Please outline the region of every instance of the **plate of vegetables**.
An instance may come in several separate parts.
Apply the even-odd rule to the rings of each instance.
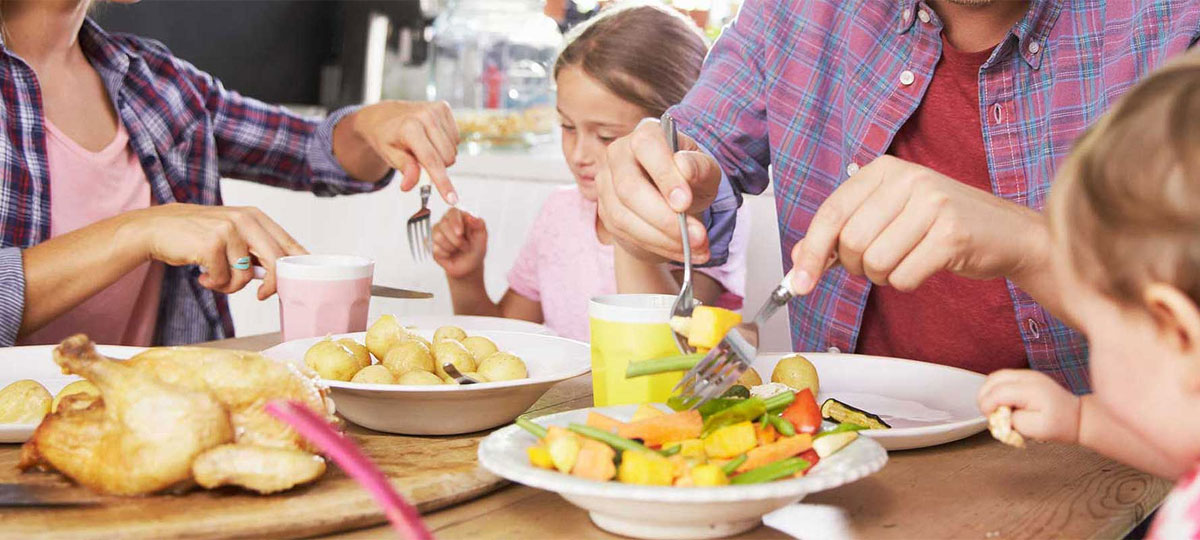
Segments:
[[[480,445],[479,458],[483,467],[511,481],[555,492],[589,512],[596,525],[613,533],[642,538],[715,538],[744,532],[759,525],[764,514],[801,500],[805,495],[850,483],[878,471],[887,461],[887,452],[874,440],[858,436],[859,426],[822,422],[819,407],[810,393],[788,392],[766,398],[756,397],[729,398],[695,410],[673,411],[662,405],[629,405],[573,410],[532,420],[524,418],[488,436]]]

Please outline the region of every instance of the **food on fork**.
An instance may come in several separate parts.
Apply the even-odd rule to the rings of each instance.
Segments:
[[[988,416],[988,425],[991,435],[997,440],[1005,444],[1018,448],[1025,448],[1025,443],[1024,437],[1014,429],[1012,422],[1012,409],[1008,406],[1000,406]]]
[[[743,320],[739,313],[719,307],[699,305],[694,308],[691,317],[673,316],[670,321],[671,328],[680,335],[688,337],[688,345],[699,350],[707,351],[717,346],[728,331],[737,327]]]
[[[30,424],[40,422],[44,416],[50,412],[54,399],[46,388],[36,381],[30,380],[21,380],[12,383],[0,390],[0,423]]]
[[[100,390],[100,398],[78,393],[64,398],[59,410],[47,416],[23,448],[19,468],[56,470],[96,492],[118,495],[141,495],[190,487],[193,483],[206,487],[232,485],[263,493],[273,493],[316,480],[324,471],[324,462],[292,428],[268,415],[264,405],[273,400],[298,401],[333,422],[332,405],[315,373],[250,352],[187,347],[150,349],[123,362],[101,356],[87,336],[78,335],[67,339],[54,351],[54,360],[65,372],[85,377]]]

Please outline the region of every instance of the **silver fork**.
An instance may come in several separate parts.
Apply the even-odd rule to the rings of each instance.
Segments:
[[[680,292],[673,303],[671,316],[691,317],[695,306],[692,282],[692,267],[690,243],[687,227],[686,215],[682,212],[677,214],[683,249],[683,259],[684,269]],[[664,113],[661,118],[662,127],[672,153],[678,152],[678,142],[676,126],[673,117],[668,113]],[[687,339],[677,332],[673,331],[673,336],[680,351],[685,354],[690,354],[696,351],[689,344]]]
[[[432,257],[431,229],[431,213],[427,206],[431,192],[431,186],[423,184],[420,188],[421,208],[410,217],[407,223],[407,235],[411,254],[414,260],[421,261]]]
[[[690,370],[683,377],[673,390],[679,394],[685,407],[694,409],[709,400],[718,397],[731,387],[751,366],[757,355],[759,327],[795,296],[790,287],[794,270],[789,271],[760,308],[753,319],[726,333],[718,345],[710,351]],[[838,262],[835,255],[825,265],[826,272]]]
[[[447,362],[443,364],[443,370],[460,385],[477,384],[481,381],[472,378],[461,373],[454,364]]]

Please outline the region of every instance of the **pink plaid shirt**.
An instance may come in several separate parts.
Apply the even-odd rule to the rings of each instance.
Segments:
[[[913,0],[850,2],[835,0],[749,0],[712,49],[698,83],[673,113],[685,131],[716,157],[726,175],[728,187],[712,208],[713,253],[719,257],[728,238],[729,222],[743,192],[761,193],[773,177],[785,271],[790,264],[789,250],[803,236],[818,206],[858,167],[885,153],[896,133],[918,107],[941,53],[942,21],[926,3]],[[1063,1],[1033,0],[1025,17],[1013,27],[979,71],[980,113],[994,194],[1040,210],[1044,204],[1056,167],[1079,134],[1142,76],[1190,47],[1200,34],[1200,3],[1177,0]],[[790,304],[793,345],[797,350],[854,349],[871,284],[837,269],[809,296]],[[1009,288],[1030,364],[1078,392],[1088,391],[1086,342],[1010,283]]]

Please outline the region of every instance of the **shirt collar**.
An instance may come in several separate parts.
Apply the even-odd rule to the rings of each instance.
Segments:
[[[1009,35],[1017,38],[1017,50],[1026,63],[1034,69],[1038,69],[1046,52],[1046,38],[1050,33],[1062,9],[1061,0],[1032,0],[1026,14],[1011,30]],[[904,33],[910,30],[918,19],[917,12],[921,9],[928,9],[928,15],[938,24],[936,12],[924,6],[920,0],[898,0],[898,9],[896,27],[897,33]]]

